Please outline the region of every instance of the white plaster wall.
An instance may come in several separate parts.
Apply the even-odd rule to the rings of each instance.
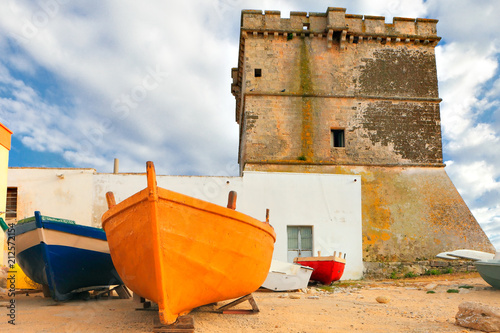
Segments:
[[[313,252],[321,251],[321,255],[331,255],[334,251],[347,253],[346,268],[342,279],[358,279],[362,277],[363,267],[362,261],[361,176],[348,175],[250,172],[245,172],[242,177],[157,176],[158,186],[221,205],[226,206],[229,191],[233,190],[238,193],[236,209],[260,220],[265,221],[266,208],[270,208],[270,222],[276,231],[277,237],[273,258],[283,261],[287,261],[287,225],[313,225]],[[45,215],[75,220],[79,224],[100,227],[102,214],[107,210],[105,192],[113,191],[117,203],[147,187],[146,174],[96,174],[94,169],[10,168],[8,178],[8,186],[18,187],[18,218],[30,217],[36,209]]]
[[[270,223],[274,226],[277,236],[275,247],[274,258],[282,261],[287,261],[287,225],[313,225],[313,252],[316,256],[317,251],[321,251],[321,255],[333,255],[334,251],[346,253],[346,265],[343,279],[358,279],[362,277],[363,266],[362,259],[361,182],[361,176],[343,175],[280,173],[245,172],[243,178],[243,189],[242,194],[239,198],[241,202],[240,209],[262,219],[262,209],[259,217],[259,207],[270,208]]]
[[[18,220],[28,217],[33,216],[35,210],[40,211],[42,215],[74,220],[77,224],[87,225],[91,225],[91,219],[93,203],[93,176],[95,173],[95,169],[69,169],[47,168],[9,168],[8,179],[8,187],[18,187],[18,193],[17,214]]]
[[[158,186],[225,206],[229,191],[233,190],[238,193],[236,210],[265,221],[266,208],[270,208],[270,223],[275,229],[277,237],[273,258],[283,261],[287,261],[287,225],[313,225],[313,252],[321,251],[321,255],[331,255],[334,251],[347,253],[346,268],[342,279],[358,279],[362,277],[363,267],[362,260],[361,177],[350,175],[245,172],[243,177],[200,177],[178,176],[157,176]],[[100,218],[107,209],[105,193],[111,190],[115,195],[115,200],[119,202],[146,187],[146,176],[135,174],[97,174],[94,178],[94,196],[95,200],[93,222],[95,226],[100,225]]]

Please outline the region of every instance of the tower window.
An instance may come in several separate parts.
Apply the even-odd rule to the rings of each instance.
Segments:
[[[303,30],[309,30],[310,28],[310,24],[308,23],[303,23]]]
[[[331,132],[331,146],[335,148],[338,147],[345,147],[345,138],[344,129],[332,129]]]
[[[261,77],[262,75],[262,70],[259,68],[255,68],[254,71],[254,76],[257,77]]]

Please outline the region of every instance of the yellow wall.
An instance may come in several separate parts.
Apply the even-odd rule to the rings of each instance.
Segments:
[[[5,221],[6,202],[7,182],[8,165],[9,157],[9,153],[11,141],[11,136],[12,132],[2,124],[0,122],[0,212],[2,212],[0,215]],[[5,265],[7,246],[6,248],[5,236],[5,232],[0,232],[0,244],[3,244],[2,248],[4,248],[0,252],[0,266],[1,264]]]

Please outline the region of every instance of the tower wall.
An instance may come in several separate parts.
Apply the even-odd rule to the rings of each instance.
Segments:
[[[232,92],[236,99],[236,120],[240,126],[239,162],[241,170],[288,172],[357,173],[362,174],[363,211],[363,243],[365,260],[410,260],[432,256],[442,251],[463,248],[490,251],[494,249],[446,174],[443,162],[438,86],[434,48],[440,40],[436,33],[437,20],[397,18],[387,25],[384,17],[346,14],[344,8],[328,8],[326,13],[291,12],[289,19],[280,17],[280,11],[242,11],[239,66],[233,70]],[[343,136],[342,145],[336,147],[332,134],[339,130]]]

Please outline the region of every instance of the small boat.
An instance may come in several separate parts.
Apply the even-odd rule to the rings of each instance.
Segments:
[[[262,286],[264,288],[275,291],[285,291],[298,290],[307,288],[313,269],[313,268],[291,263],[284,262],[276,260],[272,260],[270,269],[267,277]]]
[[[123,284],[114,267],[110,255],[105,233],[102,229],[75,224],[74,221],[45,216],[41,215],[39,211],[35,211],[34,216],[26,219],[20,220],[14,227],[16,250],[16,259],[23,272],[33,281],[42,285],[49,289],[51,297],[57,301],[64,301],[83,291]]]
[[[436,255],[436,257],[443,259],[455,260],[458,259],[480,260],[487,260],[494,259],[495,254],[490,253],[481,251],[466,249],[458,249],[460,250],[449,251],[443,252]]]
[[[493,259],[489,260],[479,261],[474,262],[477,270],[482,278],[495,289],[500,289],[500,259]]]
[[[107,235],[111,256],[119,274],[127,286],[135,293],[158,304],[160,320],[162,324],[173,324],[179,316],[187,314],[193,309],[203,305],[245,296],[258,289],[266,278],[271,263],[276,235],[269,223],[260,221],[234,210],[235,206],[236,192],[230,192],[228,208],[158,187],[153,162],[147,162],[147,187],[116,205],[112,191],[106,194],[109,209],[102,217],[103,227]]]
[[[340,280],[344,271],[346,261],[345,258],[345,253],[343,258],[341,251],[338,257],[335,251],[333,256],[321,256],[313,257],[300,257],[294,258],[294,263],[313,268],[314,270],[311,275],[310,280],[318,281],[325,285],[330,285],[334,281]]]

